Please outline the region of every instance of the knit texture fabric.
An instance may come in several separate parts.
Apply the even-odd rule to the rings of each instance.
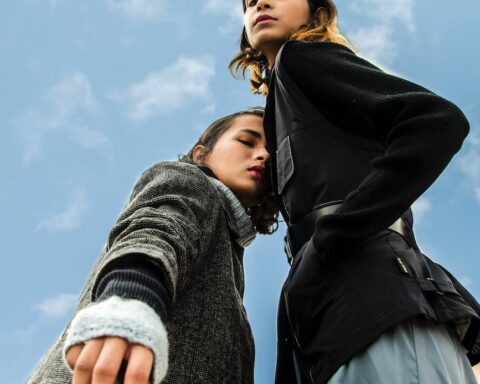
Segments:
[[[101,277],[94,295],[95,300],[104,300],[114,296],[139,300],[149,305],[160,317],[165,324],[168,318],[168,312],[171,302],[169,295],[167,286],[168,282],[164,277],[160,265],[153,263],[143,255],[135,255],[113,266],[111,271],[105,271],[105,274]],[[218,191],[225,197],[226,209],[232,213],[234,221],[236,241],[240,246],[245,247],[249,245],[254,239],[256,235],[252,222],[245,209],[233,192],[225,185],[217,179],[213,177],[209,177],[209,179]]]
[[[247,247],[255,239],[256,235],[252,222],[245,209],[241,203],[231,190],[227,186],[217,179],[213,177],[209,177],[209,179],[212,183],[224,196],[229,205],[228,209],[230,209],[233,215],[236,228],[238,232],[238,236],[236,240],[243,248]]]
[[[135,257],[130,257],[127,262],[115,265],[113,269],[102,275],[93,296],[93,301],[100,301],[105,300],[113,296],[138,300],[150,306],[157,314],[165,325],[168,320],[168,311],[171,305],[170,294],[167,288],[168,281],[162,274],[158,273],[161,267],[153,264],[147,269],[144,262],[148,261],[147,256],[141,255],[135,255]]]
[[[145,267],[139,270],[135,269],[135,260],[131,259],[131,269],[124,268],[112,270],[103,277],[97,288],[101,301],[81,310],[72,321],[64,348],[65,355],[71,346],[102,336],[115,336],[125,338],[132,343],[141,344],[149,348],[154,352],[155,360],[153,382],[158,383],[164,378],[168,365],[168,342],[162,320],[166,321],[167,317],[166,306],[164,302],[165,294],[161,295],[165,291],[161,279],[155,279],[149,274],[145,274]],[[209,176],[210,181],[225,198],[229,205],[227,209],[231,210],[238,235],[236,242],[243,247],[248,246],[254,239],[256,235],[251,220],[242,204],[229,188],[217,179]],[[115,294],[135,299],[131,300],[123,299]],[[140,261],[141,255],[136,258]]]
[[[96,303],[78,312],[71,324],[64,346],[64,355],[65,357],[70,347],[98,337],[111,336],[121,337],[132,343],[140,344],[148,348],[154,353],[153,384],[158,384],[165,377],[168,367],[168,341],[165,327],[153,309],[142,301],[125,299],[114,296],[106,300]]]
[[[162,266],[172,300],[166,325],[169,342],[169,367],[162,384],[217,384],[230,383],[253,384],[254,351],[253,338],[242,301],[244,291],[243,248],[234,240],[238,237],[233,211],[225,208],[230,205],[205,174],[194,165],[177,162],[165,162],[154,165],[140,177],[127,204],[110,232],[106,246],[92,271],[82,292],[75,313],[90,306],[100,277],[120,260],[138,255],[150,258]],[[68,327],[44,356],[28,381],[29,384],[65,384],[71,382],[71,373],[63,361],[63,353]]]

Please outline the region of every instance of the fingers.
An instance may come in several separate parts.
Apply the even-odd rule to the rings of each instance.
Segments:
[[[89,340],[83,347],[80,354],[77,359],[73,367],[74,371],[72,380],[72,384],[89,384],[91,381],[92,373],[97,361],[97,359],[100,354],[105,338]]]
[[[124,384],[148,384],[153,366],[154,358],[153,352],[149,349],[141,345],[135,344],[137,345],[132,345],[128,362],[127,370],[126,371]]]
[[[100,354],[97,359],[93,372],[92,379],[92,384],[114,384],[124,357],[126,351],[128,347],[128,341],[118,337],[107,337]]]
[[[83,342],[82,344],[78,344],[71,347],[68,351],[66,355],[66,360],[69,366],[73,369],[80,354],[84,346]]]
[[[123,361],[128,357],[128,362],[124,380],[125,384],[149,384],[154,362],[154,356],[151,350],[141,345],[136,344],[130,345],[127,340],[117,337],[107,337],[105,338],[93,339],[89,341],[84,345],[75,345],[67,352],[67,361],[73,368],[74,372],[72,380],[72,384],[114,384]]]
[[[72,380],[72,384],[114,384],[126,350],[128,346],[128,342],[123,339],[115,337],[102,338],[89,340],[83,347],[73,367],[74,371]]]

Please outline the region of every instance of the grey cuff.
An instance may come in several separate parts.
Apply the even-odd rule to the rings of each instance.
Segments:
[[[159,384],[166,375],[168,367],[168,341],[166,329],[160,318],[153,309],[146,304],[138,300],[121,298],[117,296],[113,296],[108,299],[94,304],[78,312],[71,323],[64,346],[63,355],[66,365],[66,354],[71,347],[77,344],[83,343],[91,339],[107,336],[114,336],[123,338],[132,343],[140,344],[148,348],[154,353],[153,384]]]

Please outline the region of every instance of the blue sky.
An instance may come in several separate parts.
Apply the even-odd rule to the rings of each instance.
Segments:
[[[0,318],[0,383],[22,383],[67,322],[77,296],[139,174],[156,161],[169,160],[186,151],[208,124],[216,118],[243,108],[265,103],[261,97],[250,95],[247,82],[234,80],[227,71],[227,64],[236,51],[241,25],[240,0],[206,0],[202,2],[181,0],[16,0],[2,3],[0,14],[1,85],[0,100],[0,225],[2,246],[0,272],[2,314]],[[423,250],[457,275],[478,299],[480,294],[478,250],[480,246],[480,119],[478,91],[480,84],[480,59],[478,48],[480,3],[476,0],[459,0],[454,3],[441,0],[339,0],[340,26],[360,50],[361,54],[387,70],[419,83],[451,100],[461,107],[471,122],[471,132],[462,149],[439,179],[415,205],[417,237]],[[256,383],[272,383],[275,354],[275,314],[280,286],[288,269],[282,250],[282,233],[281,229],[275,236],[261,237],[246,251],[246,307],[257,340]]]

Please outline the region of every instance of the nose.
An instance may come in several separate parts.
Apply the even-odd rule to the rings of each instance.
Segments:
[[[266,162],[269,160],[270,156],[266,148],[261,148],[257,154],[256,159],[257,160],[258,160]]]
[[[271,8],[271,4],[270,6],[271,1],[269,0],[258,0],[256,6],[256,7],[258,11],[261,10],[265,8]]]

